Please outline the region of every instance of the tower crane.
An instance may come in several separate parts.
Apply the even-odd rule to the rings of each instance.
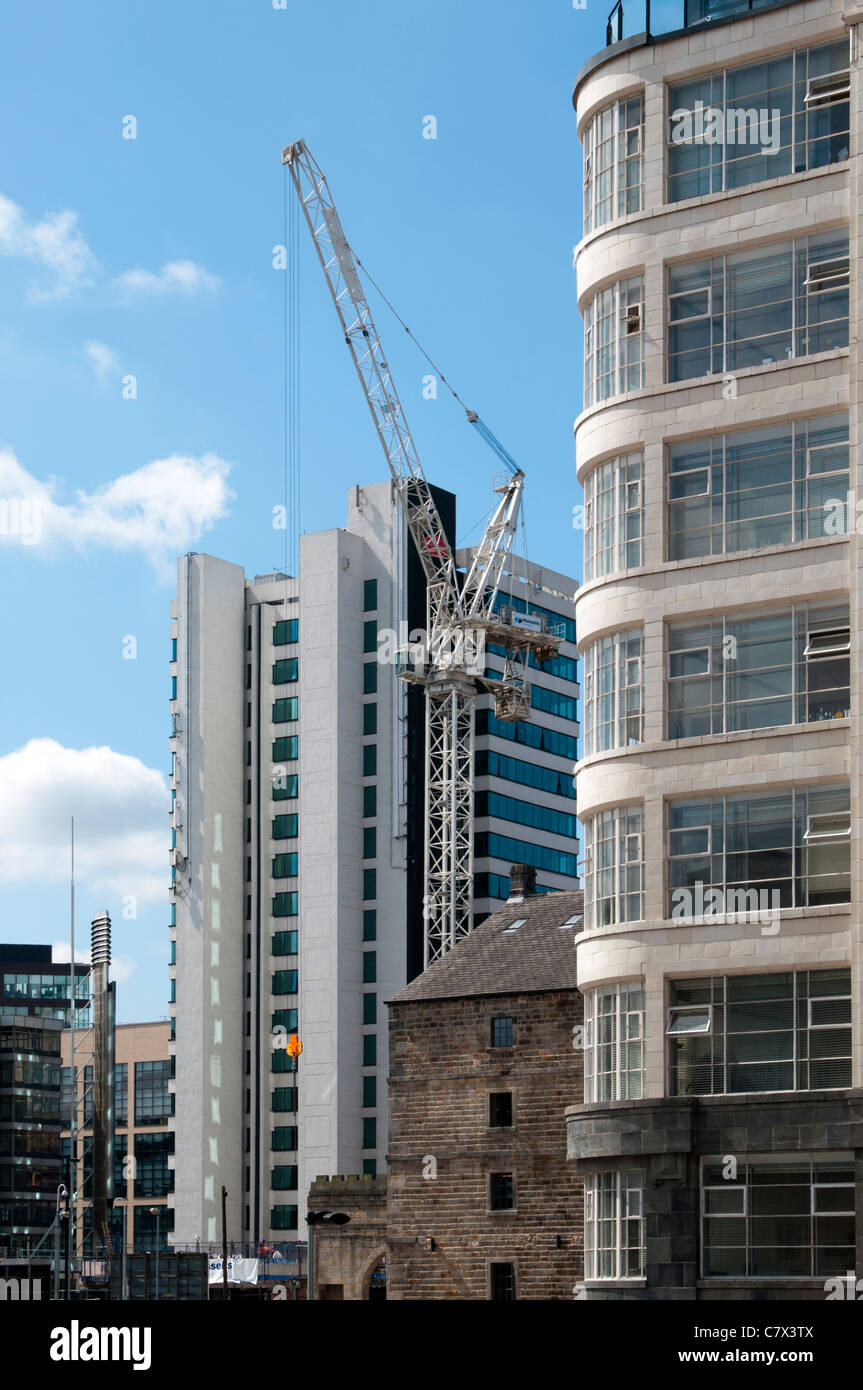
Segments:
[[[425,688],[426,721],[424,901],[424,966],[429,967],[471,930],[473,886],[473,774],[474,700],[483,691],[494,692],[496,717],[501,720],[530,719],[530,689],[524,677],[528,656],[544,662],[555,655],[562,639],[561,629],[540,616],[518,613],[497,603],[501,578],[514,541],[525,475],[472,411],[467,416],[506,465],[506,473],[495,478],[494,489],[499,498],[465,577],[461,574],[417,452],[359,274],[359,264],[345,236],[325,176],[302,140],[285,148],[282,153],[307,224],[424,573],[427,587],[427,639],[423,655],[405,649],[397,653],[396,674]],[[486,640],[504,649],[504,670],[499,677],[486,676],[484,654]]]

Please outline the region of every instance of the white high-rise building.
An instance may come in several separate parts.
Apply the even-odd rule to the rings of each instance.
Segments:
[[[378,657],[426,625],[424,581],[392,485],[387,482],[350,490],[347,527],[302,536],[298,579],[278,573],[247,580],[241,567],[207,555],[187,555],[179,561],[178,598],[172,606],[172,781],[173,797],[172,1016],[176,1059],[174,1241],[219,1240],[221,1187],[228,1190],[228,1228],[233,1239],[295,1239],[304,1231],[302,1198],[317,1174],[378,1172],[386,1153],[386,1001],[422,968],[424,694],[396,677],[393,664]],[[510,862],[533,863],[542,889],[575,886],[577,845],[572,777],[577,731],[573,579],[533,566],[525,577],[505,574],[500,602],[551,616],[567,633],[557,659],[531,671],[533,721],[497,724],[487,695],[477,703],[475,838],[476,921],[507,897]],[[455,497],[435,490],[445,526],[455,535]],[[304,1050],[295,1074],[283,1044],[296,1031]]]

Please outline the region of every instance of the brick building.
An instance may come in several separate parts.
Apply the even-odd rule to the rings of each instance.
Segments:
[[[574,938],[581,926],[582,892],[534,893],[535,871],[513,866],[510,900],[448,954],[400,992],[390,1004],[390,1116],[387,1194],[387,1297],[395,1299],[570,1299],[582,1273],[582,1184],[566,1160],[564,1109],[582,1086],[582,1054],[573,1048],[573,1029],[582,1019],[582,1001],[576,987]]]

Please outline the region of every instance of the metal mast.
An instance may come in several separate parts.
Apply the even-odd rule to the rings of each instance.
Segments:
[[[360,278],[358,264],[346,238],[325,177],[302,140],[285,148],[282,153],[301,206],[427,581],[427,661],[405,652],[397,665],[397,674],[426,688],[425,871],[424,875],[425,967],[436,961],[472,928],[473,881],[473,706],[478,691],[494,690],[498,719],[530,718],[530,692],[522,674],[530,652],[545,661],[555,654],[562,637],[537,617],[520,623],[511,611],[495,612],[500,579],[515,536],[525,476],[472,412],[467,416],[507,465],[508,474],[494,481],[500,500],[488,524],[463,586],[444,527],[417,453]],[[485,676],[485,638],[502,646],[506,653],[502,678]]]

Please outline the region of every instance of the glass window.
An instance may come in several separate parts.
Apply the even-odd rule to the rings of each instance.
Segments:
[[[585,918],[588,929],[608,925],[617,922],[638,921],[644,918],[643,814],[641,807],[625,807],[602,812],[585,819]]]
[[[363,983],[367,984],[376,982],[376,951],[368,950],[363,952]]]
[[[577,838],[577,819],[574,813],[560,811],[544,806],[491,792],[480,791],[475,794],[474,814],[476,819],[494,817],[515,822],[569,838]]]
[[[377,790],[375,785],[363,786],[363,818],[372,818],[376,816],[377,812]]]
[[[375,1076],[364,1076],[362,1079],[362,1106],[365,1108],[374,1108],[377,1103],[377,1082]]]
[[[643,458],[640,452],[615,457],[598,465],[585,477],[585,579],[589,581],[619,570],[644,565],[644,514],[642,493]]]
[[[373,619],[363,623],[363,651],[365,654],[376,653],[377,649],[377,621]]]
[[[564,852],[490,832],[481,832],[475,836],[475,859],[491,858],[503,860],[509,864],[516,863],[528,864],[539,869],[570,877],[577,877],[577,854]]]
[[[845,1088],[851,1086],[851,988],[849,967],[820,971],[790,971],[764,975],[725,976],[670,981],[667,1025],[670,1092],[679,1096]]]
[[[363,900],[366,901],[375,899],[377,895],[376,878],[376,869],[363,869]]]
[[[373,859],[377,857],[376,827],[364,827],[362,832],[363,836],[363,859]]]
[[[295,1230],[298,1226],[298,1206],[279,1205],[270,1209],[270,1225],[273,1230]]]
[[[372,1033],[363,1035],[363,1066],[377,1066],[377,1035]]]
[[[585,992],[585,1030],[584,1075],[585,1101],[594,1102],[639,1099],[644,1096],[644,991],[642,983],[608,985]]]
[[[489,1209],[493,1211],[512,1210],[515,1206],[515,1190],[514,1175],[510,1173],[490,1173],[489,1178]]]
[[[377,1146],[377,1123],[375,1117],[364,1117],[362,1121],[362,1147],[364,1150],[375,1149]]]
[[[298,697],[294,696],[274,700],[271,719],[274,723],[291,722],[298,719]]]
[[[363,735],[372,735],[377,733],[377,705],[374,701],[363,704]]]
[[[271,1171],[271,1190],[297,1191],[297,1165],[276,1165]]]
[[[174,1135],[171,1131],[154,1134],[135,1134],[134,1139],[135,1173],[134,1196],[156,1198],[165,1197],[174,1190],[174,1174],[168,1165],[168,1157],[174,1153]]]
[[[573,800],[577,798],[570,772],[562,773],[554,769],[512,758],[492,750],[477,749],[475,753],[476,777],[490,776],[511,781]]]
[[[518,743],[528,748],[538,749],[566,760],[571,764],[578,758],[578,743],[576,738],[541,725],[520,720],[512,721],[498,721],[489,708],[477,708],[476,713],[476,735],[482,737],[488,735]]]
[[[377,682],[378,664],[375,662],[366,662],[363,667],[363,694],[372,694],[376,693],[378,687]]]
[[[772,914],[782,908],[816,906],[850,901],[850,806],[848,785],[827,784],[753,796],[673,801],[669,803],[668,836],[670,916],[676,919],[741,913],[772,922]]]
[[[297,1092],[296,1087],[275,1087],[272,1094],[272,1110],[277,1113],[296,1112],[297,1108]],[[279,1055],[274,1052],[274,1056]]]
[[[489,1267],[490,1301],[516,1301],[516,1290],[515,1267],[513,1263],[507,1262],[492,1262]]]
[[[375,992],[367,992],[363,994],[363,1014],[362,1021],[364,1025],[374,1025],[377,1021],[377,996]]]
[[[513,1045],[514,1039],[514,1021],[512,1017],[500,1016],[491,1019],[491,1047],[509,1047]]]
[[[768,1156],[738,1161],[733,1177],[724,1158],[704,1160],[702,1167],[702,1273],[704,1277],[752,1277],[773,1278],[842,1275],[854,1267],[855,1245],[854,1161],[797,1154],[788,1157]]]
[[[272,754],[274,769],[280,769],[283,763],[298,760],[298,735],[291,735],[277,738],[273,741]],[[277,773],[280,782],[284,780],[284,774]]]
[[[291,970],[279,970],[274,973],[272,979],[272,993],[276,995],[297,994],[297,987],[298,973],[296,969]]]
[[[164,1060],[135,1062],[135,1126],[166,1124],[173,1111],[172,1098],[168,1090],[168,1083],[171,1073],[171,1059]]]
[[[372,941],[376,940],[376,909],[365,909],[363,912],[363,941]]]
[[[276,917],[298,916],[298,891],[290,892],[281,892],[274,895],[272,899],[272,915]]]
[[[298,1131],[296,1126],[275,1126],[271,1133],[271,1150],[281,1152],[297,1150],[297,1139]]]
[[[640,628],[608,635],[587,646],[584,653],[585,712],[585,751],[587,755],[640,743],[643,738],[644,692],[642,669],[642,634]]]
[[[291,644],[298,642],[298,619],[292,619],[290,620],[283,620],[275,622],[273,633],[273,645],[279,645]]]
[[[280,659],[273,664],[272,673],[273,684],[283,684],[298,681],[298,658],[294,658]]]
[[[668,198],[670,202],[709,194],[836,163],[849,157],[849,69],[847,40],[725,70],[669,87]]]
[[[296,838],[298,834],[298,814],[276,816],[273,820],[273,839]]]
[[[510,1128],[513,1123],[512,1092],[490,1092],[489,1097],[489,1127],[498,1128]]]
[[[783,361],[848,346],[849,280],[848,232],[830,232],[698,262],[687,262],[669,268],[668,341],[668,380],[677,381]]]
[[[848,529],[849,444],[848,417],[842,414],[674,444],[668,450],[668,560],[681,560],[803,540],[833,534],[844,534]]]
[[[276,956],[296,955],[298,950],[298,931],[279,931],[273,935],[272,954]]]
[[[298,1022],[298,1012],[296,1008],[290,1009],[281,1009],[274,1011],[271,1017],[271,1028],[280,1027],[286,1029],[289,1034],[297,1032]]]
[[[362,753],[363,761],[363,776],[368,777],[375,776],[377,772],[377,746],[374,744],[363,745]]]
[[[363,597],[364,600],[363,605],[365,611],[375,611],[378,606],[378,583],[377,579],[364,580]]]
[[[624,392],[639,390],[644,387],[644,316],[643,311],[644,289],[642,277],[634,277],[611,285],[600,291],[585,307],[585,408]]]
[[[275,855],[272,860],[272,878],[296,877],[298,872],[298,853],[293,853]]]
[[[586,126],[583,136],[584,172],[584,230],[586,234],[614,218],[641,211],[643,207],[643,159],[644,125],[643,98],[640,94],[614,104],[597,113]]]
[[[114,1096],[114,1118],[116,1126],[125,1126],[128,1122],[128,1063],[119,1063],[115,1062],[113,1070]]]
[[[645,1227],[643,1211],[643,1172],[636,1170],[589,1174],[585,1180],[585,1277],[595,1279],[643,1278],[645,1271]]]

